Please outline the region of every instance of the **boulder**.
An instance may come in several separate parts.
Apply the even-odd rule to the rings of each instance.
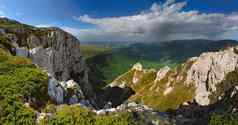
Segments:
[[[64,103],[64,96],[65,94],[64,89],[55,78],[50,78],[48,84],[48,95],[50,96],[51,100],[52,100],[58,104],[60,104]]]
[[[85,98],[85,97],[80,87],[77,83],[72,80],[66,81],[67,82],[63,81],[61,82],[56,80],[54,77],[51,77],[48,84],[48,94],[51,98],[52,100],[58,104],[68,103],[69,104],[75,104],[80,102],[80,100],[84,100]]]
[[[16,56],[27,57],[29,57],[29,53],[30,54],[28,50],[26,48],[22,47],[20,48],[15,48],[15,50]]]

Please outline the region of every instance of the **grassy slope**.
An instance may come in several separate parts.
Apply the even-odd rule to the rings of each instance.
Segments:
[[[138,82],[134,84],[132,83],[132,79],[136,71],[135,70],[131,70],[124,74],[114,82],[119,83],[117,84],[125,83],[135,91],[135,94],[130,97],[129,100],[140,102],[160,111],[165,111],[169,109],[175,109],[179,106],[184,102],[188,101],[192,101],[192,100],[194,96],[194,86],[186,86],[183,84],[186,77],[186,73],[189,67],[191,66],[192,62],[188,61],[186,63],[179,65],[166,74],[165,78],[159,81],[155,81],[156,77],[156,71],[152,70],[146,70],[146,72],[142,73],[142,76],[140,77]],[[167,87],[166,86],[167,82],[168,83],[173,87],[173,92],[172,90],[169,94],[165,95],[163,93]]]
[[[15,119],[17,124],[23,124],[30,125],[35,123],[35,112],[33,108],[27,107],[24,104],[25,101],[32,101],[32,107],[37,108],[37,109],[45,105],[48,100],[48,96],[46,95],[47,91],[47,82],[48,82],[46,73],[43,72],[39,69],[34,66],[29,59],[15,56],[13,56],[6,50],[10,44],[5,41],[1,41],[5,39],[0,39],[0,46],[1,44],[0,51],[0,124],[13,124]]]

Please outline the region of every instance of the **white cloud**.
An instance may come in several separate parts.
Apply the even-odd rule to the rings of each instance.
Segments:
[[[231,34],[238,33],[238,13],[229,14],[227,15],[220,13],[201,13],[195,10],[187,11],[181,11],[186,6],[187,2],[181,2],[175,3],[175,0],[169,0],[162,5],[154,3],[148,11],[135,15],[130,16],[114,17],[97,18],[93,18],[87,15],[82,16],[78,17],[73,17],[77,20],[82,22],[91,24],[96,26],[96,28],[88,29],[78,29],[67,27],[62,27],[67,31],[72,33],[77,36],[84,41],[161,41],[177,39],[193,39],[198,38],[217,39],[221,39],[227,37],[227,34]]]
[[[5,12],[0,10],[0,17],[5,17],[6,16]]]
[[[39,24],[37,25],[34,26],[41,28],[42,26],[43,28],[46,27],[51,27],[51,25],[49,24]]]

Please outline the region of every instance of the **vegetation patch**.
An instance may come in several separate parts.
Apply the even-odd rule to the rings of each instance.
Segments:
[[[12,97],[4,98],[2,97],[0,101],[0,124],[5,125],[31,125],[35,124],[36,116],[34,109],[31,108],[26,106],[20,101],[15,98],[16,97]]]
[[[3,51],[7,52],[11,52],[12,50],[12,48],[14,48],[12,44],[10,43],[9,43],[8,39],[3,36],[0,36],[0,48],[2,49],[2,53]]]
[[[209,96],[210,99],[212,103],[214,103],[218,100],[219,96],[220,96],[230,89],[233,88],[233,87],[238,85],[238,69],[235,69],[235,70],[227,74],[225,78],[221,83],[217,84],[217,90],[216,92],[211,94],[213,96]]]
[[[169,109],[176,109],[184,102],[192,101],[194,97],[195,86],[191,83],[189,86],[184,83],[186,79],[188,69],[192,66],[193,62],[194,61],[187,61],[187,62],[177,66],[177,67],[169,71],[164,78],[159,81],[155,81],[157,72],[154,70],[144,70],[142,75],[138,81],[137,83],[133,84],[132,81],[135,72],[134,70],[130,70],[126,73],[114,81],[118,84],[125,84],[130,87],[135,91],[135,94],[130,97],[129,100],[140,102],[159,111],[165,111]],[[169,91],[167,92],[164,91]]]
[[[20,57],[12,56],[6,53],[0,53],[0,124],[19,124],[30,125],[35,124],[35,110],[24,104],[27,102],[36,109],[38,109],[45,105],[48,100],[47,91],[47,85],[48,81],[47,74],[43,72],[39,69],[34,66],[29,59]]]
[[[212,114],[209,121],[209,125],[237,125],[238,123],[238,116],[237,112],[236,114],[231,113],[227,113],[221,114],[213,113],[215,114]]]
[[[134,113],[128,112],[121,112],[114,114],[116,113],[111,113],[104,115],[97,115],[89,110],[85,108],[83,108],[77,105],[64,105],[60,107],[58,107],[58,110],[54,112],[54,117],[50,119],[50,118],[42,120],[41,123],[43,125],[47,124],[52,125],[139,125],[139,124],[133,114]]]
[[[5,18],[1,18],[3,19],[0,19],[0,27],[2,28],[9,29],[13,29],[28,28],[34,28],[32,26],[24,24],[22,24],[16,21],[10,20]]]

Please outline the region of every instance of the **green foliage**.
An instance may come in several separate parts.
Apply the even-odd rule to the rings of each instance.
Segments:
[[[48,34],[48,30],[43,28],[40,28],[32,30],[32,34],[33,34],[39,37],[44,36],[46,36]]]
[[[10,97],[0,100],[0,124],[7,125],[31,125],[35,124],[36,115],[35,114],[34,110],[30,108],[25,106],[23,103],[18,100],[15,100],[17,99],[13,97]]]
[[[129,70],[129,71],[122,75],[118,77],[115,81],[116,83],[121,84],[123,82],[125,82],[127,86],[131,87],[132,89],[133,86],[132,79],[135,72],[134,70]]]
[[[137,121],[135,120],[133,115],[132,113],[124,112],[122,113],[114,114],[103,116],[98,116],[96,119],[95,125],[137,125]]]
[[[6,51],[10,52],[13,47],[13,45],[9,43],[8,39],[4,38],[6,37],[0,36],[0,48],[1,48]]]
[[[209,125],[238,125],[238,114],[231,114],[233,113],[229,114],[214,114],[216,113],[212,114],[209,121]]]
[[[50,121],[49,125],[92,125],[94,122],[94,114],[86,109],[82,108],[79,107],[81,106],[69,106],[65,105],[61,107],[60,108],[56,113],[55,116],[52,121]]]
[[[45,95],[47,92],[47,85],[48,81],[46,73],[43,72],[32,65],[28,59],[19,57],[10,56],[2,54],[0,56],[1,63],[0,61],[0,95],[4,97],[8,97],[17,96],[17,98],[20,98],[26,101],[33,98],[38,99],[38,106],[43,105],[47,100],[47,96]],[[44,95],[46,96],[41,96]]]
[[[12,29],[29,28],[34,28],[32,26],[24,24],[22,24],[16,21],[11,20],[4,18],[5,19],[0,19],[0,26],[1,28]]]
[[[142,74],[141,78],[139,79],[138,83],[135,84],[141,84],[139,85],[138,85],[134,87],[135,91],[141,90],[142,89],[146,89],[149,84],[153,83],[156,78],[156,71],[151,70],[150,72],[150,70],[148,71],[147,72]]]
[[[59,108],[55,114],[55,115],[52,120],[48,120],[49,123],[45,123],[45,124],[54,125],[137,125],[137,123],[132,113],[127,112],[123,112],[115,114],[99,115],[97,115],[89,110],[76,105],[72,106],[66,105],[61,106],[63,107],[59,107]]]
[[[8,54],[4,53],[0,53],[0,124],[12,125],[13,123],[19,124],[30,125],[35,124],[35,114],[34,110],[24,105],[24,102],[31,102],[30,105],[35,108],[40,108],[45,105],[48,99],[47,92],[47,85],[48,81],[46,73],[43,72],[39,69],[34,66],[29,59],[20,57],[12,56]]]

